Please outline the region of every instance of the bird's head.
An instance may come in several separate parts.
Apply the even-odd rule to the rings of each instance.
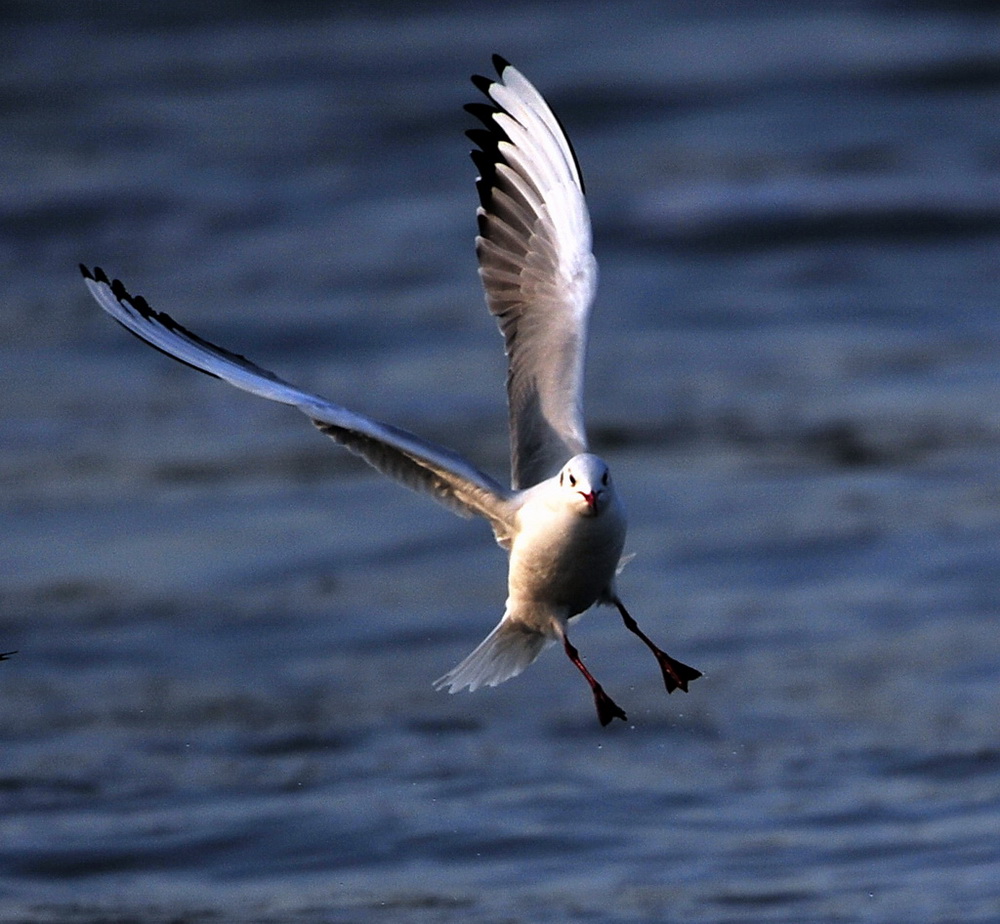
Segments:
[[[583,453],[575,456],[564,465],[558,476],[558,485],[571,506],[585,516],[597,516],[605,509],[614,496],[614,490],[607,464],[597,456],[587,453]]]

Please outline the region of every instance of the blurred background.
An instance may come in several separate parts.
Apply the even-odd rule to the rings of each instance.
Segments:
[[[999,606],[1000,15],[990,3],[815,2],[199,3],[21,1],[2,4],[0,74],[0,389],[0,651],[18,650],[0,669],[0,921],[521,922],[992,922],[1000,918]],[[574,643],[631,721],[600,730],[586,685],[558,650],[500,688],[448,697],[430,686],[484,636],[503,612],[506,566],[484,523],[466,521],[384,480],[318,434],[297,413],[247,396],[161,357],[115,327],[85,293],[76,263],[98,264],[187,326],[310,389],[455,448],[503,481],[508,471],[501,340],[482,303],[473,250],[475,196],[463,104],[478,97],[468,75],[490,72],[493,51],[510,59],[543,91],[569,131],[584,171],[602,276],[589,353],[586,407],[593,446],[611,461],[630,511],[630,553],[619,589],[642,626],[672,654],[706,672],[687,694],[665,695],[655,662],[610,610],[594,611],[575,625]]]

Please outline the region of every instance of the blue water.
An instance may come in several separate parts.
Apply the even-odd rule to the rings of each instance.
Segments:
[[[0,438],[0,651],[19,651],[0,666],[0,922],[992,922],[1000,920],[1000,580],[1000,314],[1000,17],[989,4],[793,3],[236,4],[40,2],[2,7],[0,189]],[[607,610],[575,625],[574,643],[631,720],[602,731],[581,678],[557,649],[497,689],[448,697],[430,686],[489,631],[502,610],[506,565],[483,523],[467,522],[383,480],[324,439],[295,413],[235,392],[144,349],[103,316],[83,290],[75,264],[96,263],[187,325],[316,391],[450,445],[502,478],[507,467],[501,341],[481,302],[472,247],[475,200],[462,108],[494,50],[514,61],[552,101],[573,138],[586,177],[602,276],[588,363],[587,414],[594,445],[613,465],[632,516],[622,595],[648,633],[707,676],[668,699],[652,658]]]

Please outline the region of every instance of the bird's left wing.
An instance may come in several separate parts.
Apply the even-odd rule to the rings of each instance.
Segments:
[[[414,490],[428,494],[461,515],[480,514],[489,521],[500,544],[508,544],[513,514],[512,493],[452,451],[426,441],[409,432],[346,409],[319,396],[301,390],[244,357],[209,342],[182,327],[167,314],[153,310],[142,296],[132,296],[119,280],[111,281],[99,267],[92,271],[81,264],[85,283],[98,304],[120,324],[151,346],[182,363],[260,397],[295,407],[311,419],[318,428],[381,472]]]
[[[491,101],[466,106],[485,126],[466,133],[480,148],[471,154],[480,174],[476,181],[479,194],[477,254],[488,306],[503,332],[508,360],[508,396],[511,437],[512,485],[526,488],[554,474],[568,458],[587,449],[582,407],[583,369],[589,311],[596,290],[597,266],[591,251],[591,228],[580,171],[572,147],[553,112],[535,87],[503,58],[493,56],[499,78],[473,77],[474,83]]]

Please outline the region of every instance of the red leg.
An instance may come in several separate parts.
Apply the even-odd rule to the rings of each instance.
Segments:
[[[628,612],[623,603],[616,596],[613,601],[618,609],[627,628],[641,639],[656,657],[662,672],[667,692],[670,693],[677,689],[688,692],[688,683],[702,676],[701,672],[670,657],[651,641],[642,631],[634,619]]]
[[[583,663],[576,648],[570,642],[567,636],[563,633],[563,641],[566,654],[588,682],[592,690],[599,720],[602,726],[607,726],[615,717],[627,722],[627,717],[624,712],[605,692]]]

